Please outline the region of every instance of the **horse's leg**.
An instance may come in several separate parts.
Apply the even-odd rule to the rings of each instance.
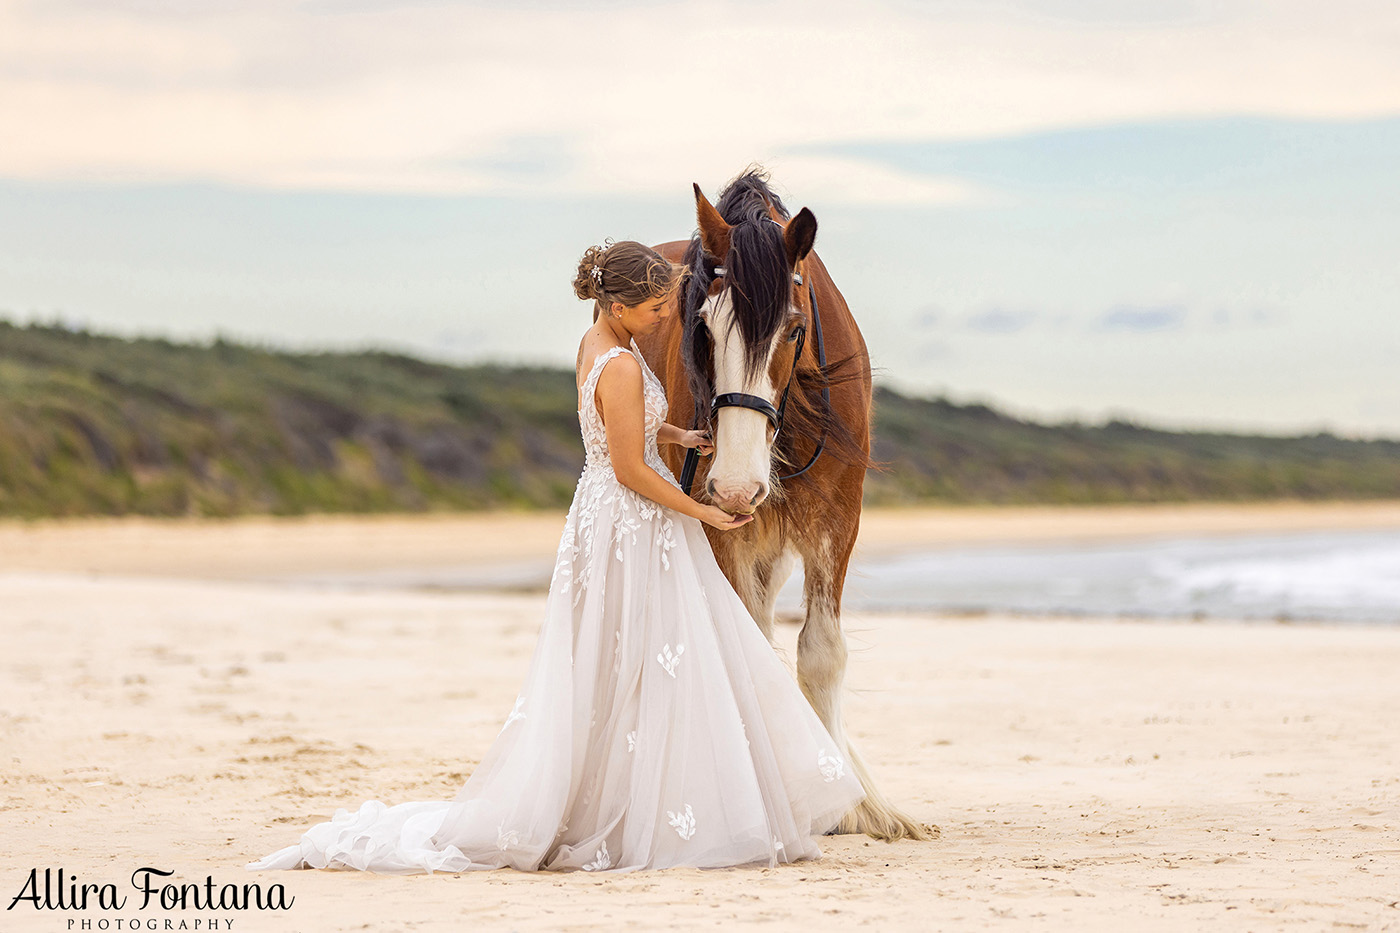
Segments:
[[[726,531],[723,546],[714,548],[717,561],[767,640],[773,642],[774,610],[778,591],[791,572],[796,555],[784,552],[784,543],[778,535],[776,526],[766,526],[755,530],[757,534],[741,535]]]
[[[778,594],[789,577],[797,558],[797,553],[783,542],[778,540],[775,546],[770,546],[756,563],[754,569],[754,599],[751,603],[746,600],[746,605],[761,631],[777,653],[787,661],[788,656],[785,648],[774,643],[773,631],[776,618],[775,611]]]
[[[760,608],[762,616],[756,613],[754,617],[767,620],[760,622],[760,627],[765,629],[765,634],[772,643],[772,630],[776,617],[776,603],[779,593],[791,574],[799,555],[789,542],[780,542],[776,554],[764,568],[761,575],[762,599]]]
[[[820,528],[802,546],[806,616],[798,641],[798,682],[811,705],[846,756],[866,792],[865,799],[841,819],[834,833],[862,833],[884,840],[907,838],[925,840],[931,838],[931,830],[893,806],[876,786],[872,775],[846,735],[842,714],[842,690],[848,651],[840,620],[840,606],[846,571],[854,544],[858,519],[848,530],[828,524]]]

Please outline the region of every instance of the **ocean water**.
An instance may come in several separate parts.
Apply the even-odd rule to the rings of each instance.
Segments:
[[[846,582],[845,606],[856,609],[930,609],[967,612],[1053,613],[1075,615],[1125,615],[1172,618],[1218,618],[1400,623],[1400,530],[1161,538],[1075,545],[943,548],[878,560],[854,561]],[[779,608],[794,612],[800,604],[800,580],[792,579],[780,594]]]
[[[1351,623],[1400,624],[1400,530],[1154,538],[1083,544],[945,547],[880,559],[856,559],[848,569],[844,605],[855,610],[925,610],[1204,619],[1322,620]],[[553,559],[474,567],[417,569],[280,578],[278,582],[319,586],[423,589],[544,591],[548,586]],[[778,598],[779,612],[798,613],[802,605],[800,564]]]

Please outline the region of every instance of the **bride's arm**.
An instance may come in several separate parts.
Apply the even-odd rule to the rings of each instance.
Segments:
[[[605,363],[598,379],[597,394],[614,473],[620,483],[659,504],[708,523],[723,513],[715,507],[697,502],[659,474],[645,462],[645,409],[641,368],[635,357],[623,352]],[[736,527],[744,521],[738,521],[727,526]],[[738,516],[746,521],[749,516]]]
[[[708,456],[713,450],[713,445],[705,434],[697,430],[687,430],[663,421],[657,432],[657,443],[672,443],[688,448],[700,448],[700,452]]]

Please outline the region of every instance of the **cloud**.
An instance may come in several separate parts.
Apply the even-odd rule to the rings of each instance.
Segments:
[[[1216,329],[1259,328],[1277,326],[1287,321],[1289,315],[1284,310],[1274,307],[1258,306],[1243,308],[1233,308],[1221,306],[1214,309],[1210,314],[1209,320]]]
[[[1389,38],[1400,24],[1400,7],[1390,3],[1280,4],[1021,0],[875,5],[789,0],[763,4],[635,4],[617,16],[595,4],[396,2],[293,4],[269,0],[227,4],[139,1],[0,2],[0,177],[108,181],[205,180],[258,186],[405,192],[683,197],[686,181],[718,184],[755,159],[780,168],[795,189],[831,191],[831,200],[878,205],[986,203],[993,191],[966,174],[919,171],[831,147],[857,140],[966,140],[1120,122],[1248,113],[1305,118],[1363,117],[1400,111],[1400,63]],[[502,170],[521,141],[564,140],[567,156],[519,183],[520,171]]]
[[[923,330],[930,330],[939,328],[947,316],[945,311],[938,305],[928,304],[916,309],[911,324],[915,328]]]
[[[968,329],[982,333],[997,334],[1008,334],[1020,332],[1033,323],[1039,316],[1037,312],[1025,310],[1012,310],[1000,308],[993,308],[972,314],[966,319],[965,325]]]
[[[1186,318],[1186,308],[1179,306],[1119,306],[1107,310],[1094,321],[1092,329],[1100,331],[1114,331],[1139,333],[1160,331],[1181,328]]]
[[[912,343],[907,346],[909,360],[916,361],[921,366],[934,362],[947,363],[957,359],[957,355],[949,342],[941,340],[924,340]]]
[[[565,136],[544,134],[528,134],[508,137],[500,141],[490,151],[456,160],[448,160],[449,165],[453,164],[511,182],[536,182],[553,180],[566,176],[569,170],[577,167],[579,161],[574,152],[575,141]]]
[[[796,155],[778,155],[764,161],[765,166],[771,171],[777,187],[792,192],[819,193],[824,204],[861,204],[879,206],[966,205],[995,202],[996,196],[963,179],[933,177],[884,165],[876,161],[857,157]]]
[[[1100,333],[1148,333],[1176,330],[1185,327],[1192,315],[1185,305],[1121,304],[1106,309],[1086,321],[1073,312],[992,307],[966,315],[959,323],[964,330],[981,334],[1004,335],[1019,334],[1033,327],[1043,331],[1060,332],[1085,330]],[[1235,308],[1220,306],[1198,316],[1209,329],[1215,331],[1275,327],[1287,321],[1288,315],[1280,309],[1262,306]],[[949,316],[935,306],[929,305],[916,310],[910,321],[910,328],[922,331],[940,331]]]
[[[1127,2],[1120,0],[1010,0],[1009,6],[1048,20],[1096,25],[1115,24],[1183,24],[1208,20],[1221,4],[1196,0],[1134,0]]]
[[[1308,188],[1336,191],[1363,185],[1394,193],[1394,166],[1400,158],[1400,117],[1345,121],[1229,116],[1079,127],[976,140],[867,140],[807,149],[860,158],[913,174],[963,179],[988,191],[1014,193],[1019,201],[1074,197],[1086,204],[1122,203],[1123,197],[1241,196],[1257,189],[1302,191]]]

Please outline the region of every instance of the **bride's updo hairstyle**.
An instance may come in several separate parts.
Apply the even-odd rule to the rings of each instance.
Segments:
[[[604,245],[587,248],[580,261],[572,287],[578,299],[594,299],[594,321],[616,301],[628,307],[671,293],[686,273],[684,266],[674,264],[644,244],[629,240],[615,242],[608,240]]]

